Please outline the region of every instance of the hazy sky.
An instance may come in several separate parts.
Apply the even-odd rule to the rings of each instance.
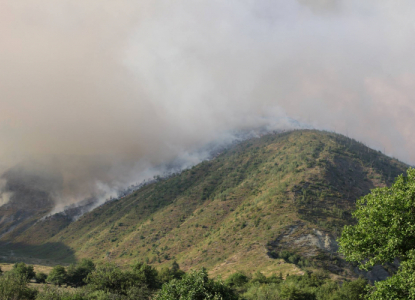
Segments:
[[[284,126],[288,116],[318,128],[332,130],[348,135],[411,164],[415,164],[415,55],[415,2],[408,0],[227,0],[177,0],[173,1],[109,0],[60,1],[50,0],[2,0],[0,7],[0,168],[6,168],[26,157],[59,157],[60,166],[69,177],[112,178],[131,175],[130,169],[124,173],[126,165],[162,162],[186,151],[190,151],[220,136],[223,132],[265,125]],[[81,157],[90,163],[74,164],[72,157]],[[97,157],[111,162],[110,166],[103,166]]]

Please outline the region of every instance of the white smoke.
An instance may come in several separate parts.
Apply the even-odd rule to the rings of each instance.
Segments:
[[[182,0],[172,1],[92,0],[81,1],[25,0],[21,1],[3,0],[0,5],[0,169],[5,170],[22,161],[42,161],[45,170],[53,170],[61,175],[62,188],[52,191],[59,207],[93,196],[104,199],[149,175],[154,176],[151,170],[188,153],[196,153],[205,145],[226,137],[226,133],[265,127],[282,128],[306,124],[313,127],[341,132],[409,163],[415,164],[413,127],[415,129],[415,58],[412,52],[415,47],[414,22],[415,5],[413,1],[366,0],[288,0],[198,1]],[[199,159],[188,157],[190,166]]]

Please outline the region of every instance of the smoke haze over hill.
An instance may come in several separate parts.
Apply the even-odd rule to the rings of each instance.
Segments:
[[[183,157],[212,141],[226,141],[230,132],[267,126],[271,129],[294,127],[292,119],[317,128],[340,132],[410,163],[415,163],[415,139],[412,131],[415,126],[415,56],[415,27],[413,20],[415,5],[412,1],[303,0],[209,1],[100,1],[4,0],[0,5],[0,172],[19,163],[36,160],[42,169],[61,174],[62,187],[56,196],[65,202],[75,202],[101,189],[124,186],[144,176],[142,172],[179,156]],[[0,201],[6,201],[11,195],[3,193]],[[193,163],[202,159],[193,157]]]

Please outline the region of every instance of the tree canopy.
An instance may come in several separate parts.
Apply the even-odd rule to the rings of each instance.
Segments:
[[[408,169],[406,176],[400,175],[391,187],[378,188],[373,190],[370,194],[357,201],[357,208],[353,215],[357,220],[357,224],[345,227],[339,240],[340,250],[346,257],[348,261],[358,262],[360,267],[366,270],[376,264],[382,264],[394,261],[397,257],[401,262],[401,266],[396,274],[392,276],[385,281],[377,283],[375,291],[371,295],[372,299],[415,299],[414,271],[415,267],[415,169]]]

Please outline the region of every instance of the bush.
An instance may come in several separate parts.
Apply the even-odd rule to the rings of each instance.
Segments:
[[[116,265],[107,263],[97,266],[96,269],[89,274],[86,280],[89,288],[94,291],[102,291],[108,294],[113,294],[117,295],[128,296],[132,294],[149,294],[149,290],[145,283],[133,272],[124,272],[117,267]]]
[[[350,282],[344,282],[342,286],[336,294],[334,295],[333,300],[336,299],[353,300],[357,300],[364,299],[366,294],[367,282],[365,279],[361,278]]]
[[[67,274],[65,269],[63,266],[59,265],[56,265],[49,274],[46,281],[55,285],[61,286],[62,284],[66,283],[67,278]]]
[[[244,274],[240,272],[236,272],[231,275],[226,279],[225,283],[231,287],[240,287],[244,285],[249,282],[249,278]]]
[[[38,272],[40,273],[36,273],[35,277],[36,283],[46,283],[46,280],[48,276],[44,273],[42,272]]]
[[[35,274],[33,265],[26,265],[26,264],[22,262],[20,263],[16,263],[13,265],[12,272],[14,272],[21,275],[26,278],[26,281],[30,281],[31,279],[35,277]]]
[[[36,300],[87,300],[91,299],[92,300],[94,298],[89,298],[83,291],[79,291],[71,292],[60,289],[53,286],[47,286],[37,295]]]
[[[273,300],[280,299],[279,296],[278,285],[276,284],[262,284],[256,283],[251,285],[247,292],[243,294],[243,299],[254,300]]]
[[[87,277],[91,272],[95,270],[95,265],[92,261],[87,259],[82,259],[81,262],[76,265],[72,265],[68,267],[67,274],[67,284],[76,287],[82,286],[86,284],[85,281]]]
[[[175,279],[163,285],[161,290],[155,297],[156,300],[175,300],[179,299],[184,300],[223,299],[229,300],[238,299],[237,295],[227,286],[220,281],[215,281],[209,278],[206,269],[204,269],[185,274],[181,280]]]
[[[316,298],[315,294],[313,293],[300,288],[294,285],[293,285],[286,284],[281,287],[279,295],[281,299],[288,300],[315,300]]]
[[[151,289],[155,289],[160,288],[161,285],[158,279],[158,271],[154,268],[144,263],[138,262],[132,266],[133,279],[135,282],[139,282],[144,285]]]
[[[15,299],[24,300],[31,300],[36,298],[37,291],[28,287],[27,286],[27,277],[25,274],[21,274],[17,272],[8,272],[1,276],[0,277],[0,300],[11,300]]]

